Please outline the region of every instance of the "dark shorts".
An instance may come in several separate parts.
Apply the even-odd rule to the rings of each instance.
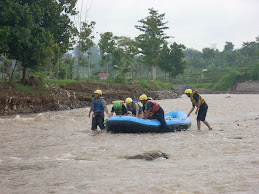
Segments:
[[[99,117],[93,118],[92,119],[92,126],[91,130],[93,130],[97,129],[97,126],[99,126],[101,130],[105,129],[105,127],[103,123],[104,121],[104,113],[101,113],[97,116]]]
[[[203,106],[205,107],[201,107],[198,112],[197,119],[197,120],[204,121],[205,121],[206,116],[208,108],[208,106]]]

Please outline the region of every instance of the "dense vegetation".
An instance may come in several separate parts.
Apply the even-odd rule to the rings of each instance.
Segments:
[[[221,90],[232,89],[237,79],[258,80],[259,64],[258,60],[259,50],[258,36],[254,42],[244,42],[242,48],[235,50],[232,42],[227,42],[222,53],[215,48],[204,48],[202,52],[192,49],[187,49],[184,45],[175,43],[170,44],[166,41],[170,36],[166,34],[167,28],[164,14],[160,14],[156,9],[149,9],[149,15],[145,18],[139,20],[135,27],[140,31],[140,35],[134,39],[115,35],[111,32],[101,33],[99,42],[95,42],[94,28],[97,24],[93,21],[82,21],[77,29],[69,16],[79,14],[75,8],[77,0],[64,0],[60,1],[52,0],[1,0],[0,5],[0,80],[23,80],[30,75],[35,75],[45,79],[58,80],[98,80],[97,72],[109,73],[108,82],[119,83],[126,83],[136,80],[159,80],[177,84],[189,84],[198,87],[203,87]]]
[[[211,88],[217,90],[228,90],[233,88],[238,81],[257,80],[259,79],[259,37],[256,37],[256,40],[251,42],[244,42],[242,48],[234,50],[234,44],[230,42],[226,42],[224,49],[222,52],[214,48],[205,48],[200,52],[196,50],[191,49],[187,49],[183,52],[186,56],[187,67],[182,75],[178,75],[173,82],[176,84],[181,84],[183,83],[192,85],[196,87],[200,87]]]

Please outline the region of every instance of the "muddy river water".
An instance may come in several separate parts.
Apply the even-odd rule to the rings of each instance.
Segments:
[[[0,117],[0,194],[11,193],[259,193],[259,95],[241,94],[209,94],[204,96],[209,106],[207,120],[214,128],[209,132],[203,123],[200,131],[197,131],[194,111],[191,116],[192,124],[191,128],[186,132],[155,134],[114,134],[103,132],[94,132],[90,130],[91,121],[88,117],[89,108],[58,112],[48,112],[37,114],[4,116]],[[181,98],[158,101],[165,111],[182,110],[187,113],[191,108],[191,102],[184,94]],[[168,154],[170,159],[160,158],[152,161],[138,160],[127,160],[123,158],[127,155],[133,155],[155,150],[159,150]]]

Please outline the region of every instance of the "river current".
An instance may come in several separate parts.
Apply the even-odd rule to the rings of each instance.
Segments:
[[[0,194],[19,193],[198,193],[259,193],[259,95],[246,94],[208,94],[203,96],[209,107],[206,119],[214,128],[210,132],[202,122],[201,131],[197,131],[195,113],[191,113],[192,126],[188,131],[183,132],[156,134],[115,134],[103,132],[94,132],[90,130],[91,120],[88,116],[89,108],[55,112],[47,112],[36,114],[0,116]],[[191,102],[184,94],[181,98],[158,101],[164,111],[181,110],[188,113],[191,108]],[[159,158],[152,161],[140,160],[128,160],[123,157],[127,155],[134,155],[155,150],[159,150],[168,154],[170,159]],[[111,111],[111,104],[107,108]]]

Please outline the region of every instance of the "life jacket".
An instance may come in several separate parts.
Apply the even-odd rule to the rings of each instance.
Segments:
[[[96,113],[103,113],[104,111],[104,109],[101,103],[101,99],[102,101],[103,97],[98,98],[98,99],[94,97],[92,103],[93,112]]]
[[[127,105],[127,110],[132,112],[132,114],[136,115],[136,110],[135,103],[137,103],[139,107],[139,113],[143,112],[142,111],[142,107],[134,100],[132,101],[132,105],[131,109],[127,103],[126,107]]]
[[[159,110],[160,106],[158,103],[152,100],[150,100],[148,99],[145,105],[145,110],[147,110],[147,104],[148,102],[152,102],[153,104],[154,105],[150,108],[150,112],[155,113]]]
[[[190,99],[193,105],[194,104],[197,108],[198,103],[193,97],[193,96],[195,93],[199,95],[199,99],[201,102],[202,105],[205,101],[206,100],[202,97],[200,95],[198,91],[195,91],[191,94],[191,98]]]
[[[119,109],[114,109],[114,110],[117,116],[118,115],[123,115],[122,106],[123,105],[120,101],[120,105]]]

